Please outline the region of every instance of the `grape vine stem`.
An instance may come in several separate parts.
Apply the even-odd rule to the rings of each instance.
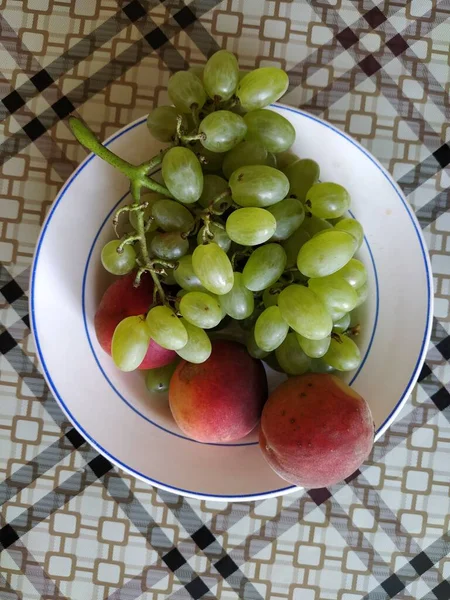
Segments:
[[[88,126],[79,119],[74,117],[69,117],[69,126],[77,141],[87,149],[112,166],[117,169],[129,178],[133,184],[139,184],[139,187],[144,187],[160,193],[169,198],[173,197],[167,188],[159,184],[146,174],[152,169],[162,162],[164,152],[161,152],[150,160],[143,163],[137,166],[132,164],[118,156],[102,144]]]

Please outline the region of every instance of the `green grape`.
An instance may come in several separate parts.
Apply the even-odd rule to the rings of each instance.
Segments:
[[[306,195],[306,205],[314,216],[325,219],[331,219],[340,217],[350,208],[350,196],[345,188],[339,184],[327,182],[315,183],[308,191]]]
[[[276,157],[274,153],[268,152],[267,157],[265,164],[270,167],[275,168],[277,168],[277,161]]]
[[[112,240],[104,246],[101,252],[101,261],[105,269],[109,272],[115,275],[124,275],[131,272],[135,268],[136,262],[136,253],[134,247],[130,244],[126,244],[123,248],[123,250],[120,254],[117,250],[121,243],[121,240]]]
[[[355,308],[361,305],[367,300],[369,293],[368,281],[361,286],[355,290],[357,294],[358,298],[357,303]]]
[[[221,247],[213,243],[199,246],[194,250],[192,258],[192,264],[194,272],[197,276],[204,287],[209,291],[220,296],[230,291],[234,283],[233,269],[230,261],[227,255]]]
[[[152,369],[147,371],[145,379],[147,390],[151,393],[167,393],[169,389],[170,381],[177,366],[177,361],[175,361],[168,365]]]
[[[270,239],[276,231],[276,218],[266,210],[261,208],[251,207],[234,210],[229,216],[226,222],[226,231],[230,239],[239,244],[246,246],[252,246],[261,244]]]
[[[161,233],[157,232],[154,236],[150,245],[150,252],[159,258],[170,261],[173,260],[177,260],[189,252],[189,242],[179,232]]]
[[[366,268],[362,262],[356,259],[352,258],[347,264],[334,274],[341,277],[349,283],[353,288],[357,289],[366,283],[367,279],[367,272]]]
[[[209,329],[215,327],[222,320],[222,309],[217,298],[206,292],[192,291],[182,296],[179,306],[179,311],[184,318],[192,324],[203,329]]]
[[[351,338],[343,334],[334,333],[331,340],[330,346],[324,357],[324,361],[338,371],[350,371],[355,369],[359,366],[361,359],[359,348]]]
[[[277,168],[284,171],[290,165],[300,160],[298,156],[288,150],[277,154],[276,158],[277,162]]]
[[[154,306],[147,314],[146,320],[150,333],[151,338],[158,344],[164,348],[171,350],[178,350],[184,347],[188,340],[188,334],[183,324],[172,309],[167,306]]]
[[[305,230],[312,238],[316,235],[325,231],[333,229],[332,225],[327,221],[316,217],[307,212],[304,221],[302,225],[302,229]]]
[[[243,277],[241,273],[235,271],[234,276],[234,283],[232,289],[225,294],[219,297],[220,304],[223,310],[233,319],[241,321],[251,316],[254,310],[254,297],[252,292],[246,288],[243,282]]]
[[[282,316],[294,331],[307,338],[313,340],[320,340],[331,334],[333,322],[324,305],[314,292],[303,286],[295,284],[287,287],[279,294],[278,303]]]
[[[276,218],[276,229],[274,234],[271,239],[277,241],[287,240],[301,225],[305,217],[305,211],[303,205],[300,201],[293,198],[288,198],[271,206],[267,210]]]
[[[141,203],[147,202],[147,207],[143,209],[144,217],[144,222],[147,224],[149,220],[152,216],[152,212],[153,206],[156,202],[164,198],[162,194],[155,192],[144,192],[141,196]],[[129,211],[129,222],[136,231],[138,228],[137,215],[137,211]],[[155,231],[158,227],[153,219],[148,228],[148,232]]]
[[[267,150],[260,144],[253,141],[243,141],[226,153],[222,166],[222,170],[226,178],[229,179],[234,171],[240,167],[244,166],[259,165],[266,165],[268,156]]]
[[[123,371],[132,371],[138,368],[142,362],[147,352],[150,341],[150,332],[145,320],[144,314],[137,316],[131,316],[124,319],[116,326],[112,339],[111,349],[113,361],[118,368]]]
[[[195,152],[200,158],[201,156],[203,170],[208,173],[215,173],[221,170],[223,161],[225,156],[225,153],[212,152],[204,147],[201,142],[197,142],[194,147]]]
[[[231,241],[227,233],[224,228],[214,222],[210,224],[209,228],[214,237],[210,239],[208,238],[210,242],[218,244],[226,253],[229,250],[231,245]],[[203,226],[199,231],[197,237],[197,241],[198,245],[203,244],[203,234],[205,227]]]
[[[330,365],[326,363],[321,359],[312,359],[311,361],[310,370],[314,373],[332,373],[335,369]]]
[[[185,346],[181,349],[177,350],[177,354],[183,359],[191,363],[198,364],[205,362],[211,354],[212,348],[210,339],[203,329],[192,324],[185,319],[181,319],[181,320],[188,334],[188,340]]]
[[[239,326],[245,331],[249,331],[253,329],[257,319],[262,312],[264,310],[263,309],[259,307],[254,309],[253,313],[247,318],[239,322]]]
[[[220,50],[212,55],[207,62],[204,69],[203,80],[204,87],[210,98],[222,101],[229,100],[233,95],[237,87],[239,79],[239,70],[238,63],[235,56],[226,50]]]
[[[233,148],[242,141],[246,133],[247,129],[246,125],[242,117],[230,111],[220,110],[207,115],[201,122],[199,128],[199,134],[203,134],[205,138],[201,140],[202,145],[207,149],[213,152],[227,152]]]
[[[253,358],[258,359],[262,359],[268,356],[269,353],[261,349],[257,344],[255,340],[254,330],[252,327],[248,333],[246,337],[246,347],[248,352]]]
[[[324,356],[328,350],[330,343],[331,338],[329,335],[321,340],[313,340],[306,338],[300,334],[296,334],[298,343],[307,356],[311,358],[320,358]]]
[[[204,67],[200,66],[194,66],[196,65],[189,67],[188,71],[192,73],[200,79],[200,81],[203,81]]]
[[[178,146],[169,149],[164,156],[162,163],[162,176],[165,184],[173,196],[178,200],[186,204],[194,203],[200,198],[203,187],[203,175],[200,163],[195,154],[187,148]]]
[[[158,201],[153,205],[152,214],[157,225],[166,232],[187,232],[194,226],[194,218],[190,211],[183,205],[173,200],[167,199],[163,199]]]
[[[265,109],[251,111],[244,116],[244,120],[247,126],[247,132],[246,139],[258,142],[266,148],[268,152],[277,153],[285,151],[290,148],[295,140],[295,130],[291,123],[283,116],[273,111]]]
[[[350,284],[341,277],[335,274],[319,278],[313,278],[309,279],[308,284],[309,288],[319,297],[327,309],[334,321],[342,318],[343,314],[347,313],[354,309],[357,303],[357,294]]]
[[[285,175],[280,171],[271,167],[263,165],[253,165],[241,167],[234,171],[229,179],[229,183],[232,193],[233,200],[238,204],[245,207],[251,206],[260,207],[264,207],[275,204],[283,199],[287,195],[289,188],[289,182]]]
[[[159,141],[164,142],[171,142],[175,138],[177,126],[177,120],[178,112],[176,108],[171,106],[159,106],[150,112],[147,118],[147,126],[152,136]]]
[[[282,242],[282,247],[284,248],[287,257],[286,268],[291,268],[294,266],[296,266],[298,254],[301,248],[307,241],[311,239],[309,234],[302,228],[301,228],[296,231],[286,240]]]
[[[284,372],[289,375],[301,375],[307,372],[310,368],[311,360],[304,352],[301,348],[299,344],[295,333],[291,332],[286,337],[282,344],[275,350],[275,356],[279,365]]]
[[[297,264],[299,271],[308,277],[316,278],[325,276],[334,273],[344,266],[352,258],[354,251],[354,245],[352,236],[345,232],[337,231],[333,229],[313,238],[304,244],[300,250],[298,255]]]
[[[263,108],[276,101],[286,92],[289,84],[289,79],[287,74],[281,69],[274,67],[263,67],[252,71],[245,75],[239,83],[236,94],[240,101],[242,108],[247,111]]]
[[[263,311],[256,322],[254,330],[254,335],[257,346],[265,351],[270,352],[279,347],[286,337],[289,331],[289,327],[285,320],[282,318],[280,310],[278,306],[271,306]]]
[[[344,218],[335,224],[334,228],[338,230],[347,232],[355,238],[355,251],[359,249],[363,243],[364,237],[364,233],[363,229],[361,225],[357,220],[349,218]]]
[[[283,288],[283,284],[277,284],[277,283],[265,289],[262,296],[263,303],[266,308],[273,306],[278,306],[278,298],[279,294]]]
[[[339,333],[343,333],[348,330],[350,326],[351,318],[350,313],[346,313],[344,316],[334,322],[333,327],[333,331]]]
[[[201,285],[200,281],[193,271],[192,262],[192,255],[188,254],[180,258],[176,267],[174,270],[174,278],[177,284],[186,291],[205,291],[205,288]]]
[[[243,281],[245,286],[252,291],[256,292],[264,290],[274,284],[279,278],[285,269],[286,261],[286,254],[283,248],[279,244],[271,243],[258,248],[252,253],[243,270]]]
[[[226,180],[219,176],[214,174],[208,174],[204,176],[204,181],[203,190],[198,202],[202,207],[207,208],[211,202],[217,198],[221,194],[229,188],[228,183]]]
[[[307,191],[318,181],[320,173],[319,165],[313,159],[301,159],[289,164],[283,169],[288,178],[290,185],[289,193],[294,194],[296,198],[305,203]]]
[[[201,81],[194,73],[187,71],[178,71],[169,78],[168,87],[168,95],[178,111],[191,114],[192,108],[201,109],[206,101],[206,95]]]

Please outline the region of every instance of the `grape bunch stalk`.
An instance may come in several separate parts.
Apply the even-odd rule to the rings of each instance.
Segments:
[[[78,142],[129,177],[132,202],[117,211],[112,222],[117,233],[120,219],[127,216],[127,232],[106,244],[100,256],[105,269],[118,276],[134,273],[136,287],[147,272],[153,280],[153,300],[146,314],[126,316],[114,330],[111,353],[116,366],[128,372],[140,366],[151,341],[193,363],[203,363],[211,355],[211,341],[207,331],[222,328],[234,319],[241,327],[250,355],[287,374],[354,370],[360,362],[360,352],[353,338],[359,329],[351,313],[364,302],[368,294],[367,273],[363,263],[353,257],[364,239],[361,224],[347,215],[351,199],[346,189],[337,183],[320,181],[320,165],[308,158],[300,158],[289,150],[295,141],[295,127],[282,115],[267,108],[288,90],[288,75],[279,68],[265,67],[241,73],[236,56],[222,49],[210,57],[205,66],[175,73],[169,79],[168,94],[173,106],[157,106],[146,119],[151,136],[169,145],[151,159],[135,166],[108,150],[82,121],[72,117],[69,124]],[[168,385],[152,376],[162,390]],[[170,377],[174,369],[166,367],[164,372]]]

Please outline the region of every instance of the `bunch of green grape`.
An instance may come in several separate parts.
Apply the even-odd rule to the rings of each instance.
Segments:
[[[128,358],[141,339],[142,350],[150,338],[164,348],[173,350],[186,361],[201,363],[207,360],[211,352],[210,332],[235,321],[241,325],[243,338],[251,355],[290,375],[302,374],[310,370],[319,372],[354,370],[360,362],[360,352],[353,338],[352,311],[364,302],[368,294],[366,268],[354,255],[363,242],[363,230],[359,222],[347,217],[351,199],[346,189],[337,183],[321,182],[319,165],[311,159],[298,157],[289,150],[295,140],[295,130],[287,118],[267,108],[287,91],[289,81],[286,72],[274,67],[259,68],[246,74],[241,73],[235,56],[222,49],[210,58],[204,68],[175,73],[169,80],[168,93],[173,105],[156,107],[147,118],[148,129],[157,140],[171,144],[162,158],[161,176],[170,196],[148,191],[142,197],[148,255],[168,262],[170,266],[160,270],[161,285],[167,296],[150,307],[145,319],[134,319],[132,331],[121,332],[126,320],[119,325],[113,339],[113,356],[122,356],[116,362],[120,368],[126,339]],[[120,241],[111,241],[103,248],[102,261],[106,269],[118,275],[130,272],[139,265],[139,248],[130,244],[119,249]],[[137,228],[138,210],[129,212],[131,226]]]

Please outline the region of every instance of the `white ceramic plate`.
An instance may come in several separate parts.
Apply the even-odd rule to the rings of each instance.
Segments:
[[[41,364],[51,390],[70,420],[89,442],[115,464],[145,481],[168,490],[194,497],[224,500],[258,499],[283,494],[297,489],[278,477],[266,464],[257,445],[257,431],[235,444],[200,444],[184,436],[172,420],[166,401],[148,396],[141,373],[123,374],[117,370],[97,342],[92,319],[102,294],[110,280],[100,264],[101,247],[112,237],[111,215],[125,199],[129,185],[125,177],[91,154],[70,177],[56,199],[43,227],[36,251],[31,280],[31,323]],[[408,396],[422,366],[430,333],[432,310],[432,278],[427,252],[417,221],[399,189],[384,168],[360,145],[330,124],[299,110],[277,105],[273,109],[288,118],[296,129],[297,137],[293,150],[300,156],[315,159],[321,166],[321,179],[339,182],[349,190],[352,198],[352,213],[364,226],[366,239],[359,253],[369,272],[370,296],[361,313],[362,333],[358,340],[363,358],[360,368],[348,376],[348,381],[370,404],[379,437],[394,419]],[[144,117],[115,134],[107,143],[115,152],[132,162],[138,163],[153,156],[161,146],[148,135]]]

